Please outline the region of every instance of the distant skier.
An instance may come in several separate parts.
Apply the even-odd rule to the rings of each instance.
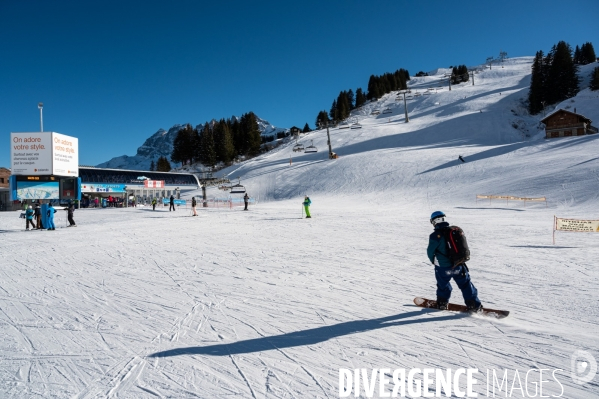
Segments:
[[[465,163],[465,160],[464,159],[460,154],[459,157],[458,157],[461,162]]]
[[[154,212],[156,207],[157,202],[156,198],[153,198],[151,202],[153,209]]]
[[[311,218],[309,208],[311,204],[311,200],[310,199],[306,194],[303,204],[306,214],[306,218]]]
[[[55,215],[56,211],[53,207],[51,203],[50,203],[47,211],[47,215],[48,219],[47,218],[48,224],[48,229],[46,230],[50,231],[55,230],[54,217],[54,213]]]
[[[244,206],[245,206],[244,210],[247,211],[248,209],[249,197],[247,193],[248,192],[246,192],[243,198],[244,200]]]
[[[73,203],[71,203],[66,210],[67,210],[67,216],[69,224],[68,228],[69,227],[76,227],[76,224],[73,218],[75,208]]]
[[[170,202],[169,211],[174,211],[176,210],[175,208],[174,201],[174,197],[172,194],[170,197]]]
[[[26,219],[26,230],[29,230],[29,226],[31,223],[32,229],[34,229],[35,231],[36,227],[33,221],[34,211],[31,205],[29,205],[25,213]]]
[[[193,212],[192,216],[197,216],[196,208],[197,204],[195,197],[192,197],[192,200],[191,204]]]
[[[451,296],[452,289],[450,281],[453,278],[462,292],[464,300],[469,310],[475,312],[481,312],[483,307],[479,299],[477,290],[471,281],[467,266],[464,262],[456,266],[450,259],[448,252],[448,247],[445,235],[445,230],[449,228],[449,223],[445,221],[446,215],[440,211],[434,211],[431,216],[430,221],[433,225],[435,230],[430,236],[427,251],[428,258],[435,266],[435,274],[437,285],[437,300],[438,308],[442,310],[446,310]]]
[[[36,205],[34,209],[34,215],[36,219],[36,229],[41,230],[39,229],[43,229],[43,227],[41,219],[42,219],[41,214],[41,208],[39,203],[36,203]]]

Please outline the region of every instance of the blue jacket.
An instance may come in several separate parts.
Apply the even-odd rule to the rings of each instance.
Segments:
[[[311,204],[311,199],[310,201],[309,197],[305,199],[303,203],[304,206],[310,206]]]
[[[31,220],[32,220],[34,212],[33,209],[27,209],[25,213],[26,213],[26,219]]]
[[[447,246],[442,229],[449,227],[449,223],[445,222],[441,222],[435,226],[435,230],[429,237],[429,242],[427,250],[427,254],[430,260],[433,265],[436,257],[439,267],[453,267],[453,264],[449,258],[447,254]]]

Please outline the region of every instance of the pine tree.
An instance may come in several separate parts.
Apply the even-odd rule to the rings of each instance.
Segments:
[[[349,91],[347,93],[347,98],[349,105],[350,110],[353,110],[355,107],[355,97],[353,92],[350,88]]]
[[[206,122],[200,134],[200,144],[201,148],[200,153],[200,162],[207,166],[213,167],[216,163],[216,155],[215,146],[212,127],[208,122]]]
[[[588,42],[584,44],[583,43],[580,53],[580,63],[584,65],[595,62],[597,59],[592,43]]]
[[[599,67],[595,67],[593,71],[591,76],[590,89],[594,91],[599,90]]]
[[[303,133],[307,133],[311,131],[310,127],[309,127],[308,123],[306,123],[302,131]]]
[[[380,93],[379,84],[377,77],[375,75],[371,75],[369,79],[367,93],[367,99],[371,100],[380,98],[382,94]]]
[[[547,97],[547,102],[553,104],[575,96],[578,91],[578,80],[576,67],[572,59],[572,51],[570,46],[564,41],[560,41],[557,45],[552,48],[551,53],[552,62],[549,68],[546,84],[548,90]]]
[[[186,126],[179,130],[175,139],[173,143],[173,150],[171,154],[171,161],[176,163],[180,162],[185,163],[192,160],[194,156],[193,151],[193,129],[191,125],[187,124]]]
[[[168,172],[171,170],[171,166],[167,158],[163,156],[160,156],[157,162],[157,166],[156,170],[159,171],[164,172]]]
[[[337,100],[334,100],[332,104],[331,108],[329,112],[330,119],[335,122],[339,121],[339,113],[337,107]]]
[[[543,110],[542,102],[544,101],[544,84],[543,61],[543,51],[537,51],[532,67],[531,80],[528,97],[528,109],[531,114],[536,114]]]
[[[235,156],[235,149],[233,143],[233,139],[228,125],[224,119],[222,119],[217,123],[215,125],[214,134],[215,146],[216,144],[217,161],[225,163],[227,165],[231,163]]]
[[[328,113],[324,110],[319,112],[317,117],[316,120],[315,125],[319,127],[325,127],[329,120]]]
[[[242,131],[247,140],[247,154],[250,156],[255,156],[260,153],[261,141],[261,135],[258,124],[256,115],[252,112],[250,112],[241,116],[241,123]]]
[[[336,103],[337,105],[337,117],[339,121],[343,120],[349,117],[350,113],[350,105],[349,101],[348,94],[346,91],[342,91],[339,95]]]
[[[581,64],[581,51],[578,45],[576,45],[573,57],[573,62],[576,64]]]
[[[360,107],[365,104],[367,99],[363,92],[361,88],[359,88],[356,90],[356,94],[355,107],[356,108]]]
[[[156,169],[155,165],[154,160],[152,160],[150,165],[150,169],[148,170],[153,171],[155,171],[155,167]]]

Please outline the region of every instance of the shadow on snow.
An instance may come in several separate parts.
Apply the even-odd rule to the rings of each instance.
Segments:
[[[300,331],[273,336],[256,338],[237,342],[212,345],[179,348],[153,353],[148,357],[165,357],[189,355],[227,356],[235,354],[241,354],[254,353],[272,350],[318,344],[338,337],[390,327],[431,322],[437,322],[456,319],[469,316],[464,314],[454,314],[436,317],[421,318],[404,320],[412,317],[426,315],[428,310],[410,312],[374,319],[352,321]]]

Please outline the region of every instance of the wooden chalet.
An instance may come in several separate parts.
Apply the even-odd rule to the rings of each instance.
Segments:
[[[569,111],[560,108],[540,121],[545,125],[546,138],[553,138],[584,135],[596,133],[599,130],[591,125],[591,120],[577,113]]]

